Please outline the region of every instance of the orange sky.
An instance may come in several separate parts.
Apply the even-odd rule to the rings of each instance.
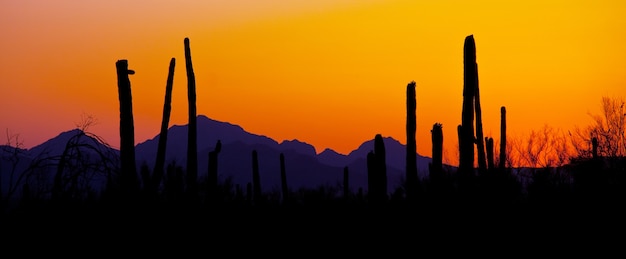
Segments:
[[[214,119],[238,124],[250,132],[269,136],[279,141],[297,139],[314,145],[319,153],[329,147],[345,154],[378,133],[395,138],[405,144],[405,91],[407,83],[413,80],[417,82],[417,153],[430,156],[430,130],[434,122],[443,123],[445,152],[450,163],[456,163],[457,126],[461,121],[464,37],[473,33],[476,43],[485,136],[499,137],[499,107],[507,106],[509,135],[514,136],[547,125],[565,130],[591,123],[589,113],[598,113],[602,96],[626,96],[626,0],[578,1],[449,1],[305,0],[157,1],[34,1],[1,1],[0,6],[0,95],[3,99],[0,112],[1,141],[6,142],[5,131],[19,135],[24,147],[31,147],[74,127],[84,113],[96,117],[98,124],[89,129],[115,146],[119,146],[119,112],[115,68],[116,59],[128,59],[130,68],[137,72],[131,78],[137,144],[158,134],[169,58],[177,58],[171,124],[187,124],[186,81],[184,66],[183,38],[190,37],[197,87],[197,111]]]

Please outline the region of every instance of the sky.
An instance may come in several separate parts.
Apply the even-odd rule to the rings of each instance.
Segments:
[[[270,137],[278,141],[296,139],[314,145],[318,153],[327,148],[346,154],[377,134],[390,136],[406,144],[406,85],[413,80],[417,86],[417,153],[431,156],[431,130],[434,123],[443,124],[445,161],[454,165],[458,158],[456,128],[461,122],[463,75],[463,44],[466,36],[475,35],[484,135],[499,140],[500,106],[507,106],[508,136],[517,136],[546,125],[566,130],[592,123],[590,114],[599,114],[602,96],[626,97],[626,0],[568,1],[533,0],[513,1],[325,0],[182,0],[86,1],[2,0],[0,4],[0,128],[0,143],[9,142],[10,136],[18,136],[22,147],[30,148],[81,124],[87,116],[96,121],[88,130],[101,137],[114,147],[119,147],[119,109],[115,64],[116,60],[125,59],[136,73],[131,78],[136,143],[156,137],[160,127],[169,60],[176,58],[170,126],[187,124],[188,111],[183,39],[189,37],[197,89],[197,112],[213,119],[239,125],[249,132]]]

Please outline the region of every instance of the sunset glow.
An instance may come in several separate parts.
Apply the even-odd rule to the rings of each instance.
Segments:
[[[417,86],[417,152],[431,157],[431,128],[434,123],[443,123],[445,163],[458,163],[456,126],[461,123],[464,37],[473,34],[476,42],[484,134],[499,140],[500,106],[506,106],[509,136],[513,137],[547,125],[564,130],[592,123],[589,114],[599,113],[602,96],[626,97],[626,0],[516,1],[416,1],[390,0],[258,1],[254,0],[208,1],[40,1],[3,1],[0,5],[1,56],[0,61],[0,129],[19,136],[27,149],[74,127],[86,113],[98,120],[89,130],[119,148],[119,107],[116,84],[115,61],[126,58],[136,74],[131,76],[136,142],[140,143],[157,135],[159,131],[169,61],[173,57],[177,59],[170,125],[187,123],[187,92],[182,39],[189,36],[196,78],[198,114],[239,125],[249,132],[268,136],[279,141],[296,139],[314,145],[318,153],[327,148],[346,154],[379,133],[405,143],[406,85],[413,80]]]

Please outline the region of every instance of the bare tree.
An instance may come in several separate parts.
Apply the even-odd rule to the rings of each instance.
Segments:
[[[87,130],[96,123],[95,117],[88,115],[83,115],[80,122],[76,123],[76,133],[70,137],[66,143],[62,154],[58,154],[47,148],[35,155],[24,148],[19,135],[7,133],[7,145],[2,146],[0,157],[3,167],[0,186],[4,187],[0,190],[3,209],[12,202],[19,200],[21,194],[23,198],[27,196],[32,199],[38,199],[42,200],[56,195],[74,199],[83,199],[97,192],[96,183],[104,187],[107,177],[119,171],[119,159],[114,149],[98,136]]]
[[[618,97],[608,97],[604,96],[602,100],[601,114],[589,114],[594,122],[585,128],[576,127],[573,132],[570,132],[571,142],[578,158],[587,158],[591,157],[591,139],[595,137],[598,141],[598,155],[600,156],[613,158],[626,156],[626,110],[624,98]]]
[[[531,130],[528,135],[515,139],[512,144],[514,151],[514,155],[519,161],[519,166],[523,166],[536,168],[541,167],[558,167],[567,164],[575,153],[574,149],[569,139],[570,137],[562,130],[554,128],[548,125],[544,125],[540,130]]]
[[[6,133],[6,143],[0,151],[0,201],[4,202],[9,200],[23,181],[23,176],[19,174],[20,164],[23,163],[26,157],[26,149],[23,148],[23,144],[19,134],[11,134],[7,128]]]

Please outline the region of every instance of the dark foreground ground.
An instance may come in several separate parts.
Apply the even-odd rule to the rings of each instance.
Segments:
[[[423,253],[443,255],[492,254],[508,257],[548,249],[563,255],[579,249],[590,249],[598,253],[616,250],[623,252],[626,242],[626,213],[622,209],[626,204],[508,204],[424,204],[412,206],[404,204],[389,204],[377,206],[338,203],[331,205],[301,206],[196,206],[170,205],[148,206],[144,204],[93,206],[40,206],[26,210],[16,210],[2,215],[3,251],[16,250],[25,255],[43,252],[36,247],[45,247],[51,251],[82,255],[87,248],[87,256],[123,251],[134,251],[142,256],[170,252],[197,255],[201,253],[223,257],[250,255],[280,255],[291,256],[323,254],[360,256],[395,257],[397,253],[416,257]]]

